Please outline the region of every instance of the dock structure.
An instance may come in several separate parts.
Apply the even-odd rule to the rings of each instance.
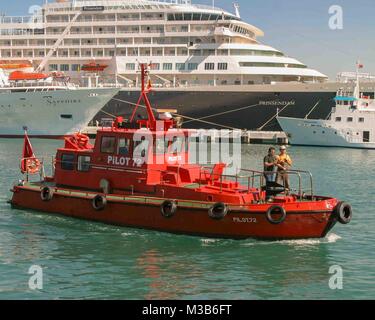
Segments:
[[[241,130],[241,144],[269,144],[284,145],[289,144],[288,136],[285,132],[279,131],[261,131]],[[220,140],[223,136],[212,136],[212,131],[208,130],[200,130],[200,137],[207,138],[208,142],[212,141],[213,137],[218,143]],[[82,130],[82,133],[87,135],[91,138],[95,138],[98,130],[103,127],[89,126]],[[227,130],[227,137],[233,137],[233,130]],[[196,131],[195,129],[191,131]],[[207,132],[207,134],[204,133]]]
[[[281,131],[250,131],[244,130],[242,134],[242,143],[247,144],[273,144],[284,145],[289,144],[289,141],[288,136],[285,132]]]

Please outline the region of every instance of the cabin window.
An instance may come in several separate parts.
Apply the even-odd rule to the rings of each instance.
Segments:
[[[360,119],[359,117],[359,122],[362,123],[366,122],[365,121],[365,120],[362,116]]]
[[[342,118],[340,117],[336,117],[336,122],[341,122]]]
[[[74,162],[75,158],[74,154],[63,154],[61,158],[61,169],[63,170],[67,170],[71,171],[74,170]]]
[[[353,117],[348,117],[347,120],[347,122],[353,122]]]
[[[104,153],[109,153],[111,154],[115,153],[116,138],[114,137],[102,137],[101,144],[101,152]]]
[[[128,156],[130,153],[130,139],[124,138],[120,138],[118,142],[118,153],[119,155]]]
[[[79,156],[78,159],[78,171],[84,172],[88,172],[90,169],[91,157],[87,156]]]

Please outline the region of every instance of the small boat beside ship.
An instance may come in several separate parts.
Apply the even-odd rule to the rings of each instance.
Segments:
[[[335,99],[336,105],[332,110],[328,120],[324,120],[302,119],[286,117],[276,117],[283,131],[288,134],[290,143],[294,145],[320,146],[329,147],[341,147],[367,149],[375,149],[375,99],[360,92],[360,82],[357,78],[357,84],[353,93],[339,90]]]
[[[10,202],[14,208],[30,209],[116,225],[148,229],[178,234],[237,239],[255,238],[262,239],[293,239],[325,237],[337,222],[348,224],[352,217],[352,209],[350,205],[335,198],[315,195],[312,175],[305,171],[290,171],[289,174],[298,177],[299,187],[295,192],[284,187],[265,184],[264,173],[241,168],[236,175],[225,175],[226,163],[217,163],[210,167],[186,162],[192,152],[190,130],[175,128],[175,121],[169,117],[156,118],[147,95],[146,81],[147,69],[142,64],[142,90],[139,102],[143,99],[147,108],[148,118],[125,122],[121,117],[117,118],[112,127],[99,130],[93,146],[88,137],[79,133],[65,139],[65,146],[57,150],[53,173],[50,177],[44,174],[43,163],[34,156],[29,139],[25,135],[25,145],[21,165],[22,172],[27,176],[12,188],[13,196]],[[306,175],[309,182],[309,190],[304,191],[302,180]],[[32,174],[40,174],[40,180],[33,182],[29,179]]]

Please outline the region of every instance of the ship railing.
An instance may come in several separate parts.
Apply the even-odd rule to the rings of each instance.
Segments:
[[[0,16],[0,24],[17,24],[39,22],[40,24],[40,21],[38,19],[34,18],[31,16]]]
[[[301,202],[306,195],[306,193],[310,195],[312,200],[314,197],[314,186],[312,173],[308,171],[300,170],[288,170],[276,172],[258,171],[255,170],[241,169],[241,171],[248,172],[252,175],[252,187],[254,187],[255,178],[260,177],[262,178],[260,188],[262,188],[266,179],[266,176],[270,176],[281,177],[282,187],[283,185],[284,190],[287,190],[287,181],[290,176],[295,176],[298,180],[298,190],[289,190],[289,192],[296,191],[299,198],[300,198]],[[309,188],[305,188],[303,183],[306,179],[306,176],[309,184]],[[263,181],[262,176],[264,179]]]
[[[235,175],[217,174],[213,172],[213,166],[207,166],[201,168],[199,183],[200,187],[204,184],[214,184],[214,182],[219,183],[220,192],[224,190],[224,185],[231,181],[235,182],[235,186],[241,190],[241,186],[247,186],[246,192],[251,192],[254,190],[260,190],[267,189],[266,177],[268,176],[281,177],[283,190],[290,192],[295,191],[301,201],[308,193],[314,200],[314,190],[313,177],[310,171],[296,170],[289,170],[278,172],[270,172],[245,169],[238,169],[239,173]],[[295,176],[298,180],[298,190],[287,190],[287,181],[290,176]],[[305,188],[303,184],[307,176],[309,183],[309,188]]]
[[[55,81],[49,82],[44,82],[32,81],[30,82],[18,82],[12,83],[9,87],[10,89],[15,88],[24,88],[28,90],[31,89],[31,91],[36,91],[39,89],[44,89],[48,91],[53,90],[64,88],[68,89],[69,88],[73,89],[77,87],[76,85],[72,83]]]

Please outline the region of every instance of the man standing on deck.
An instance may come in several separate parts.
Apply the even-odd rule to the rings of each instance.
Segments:
[[[286,147],[287,146],[281,146],[280,149],[280,154],[276,159],[276,164],[278,173],[277,174],[277,183],[284,186],[287,190],[285,191],[289,191],[290,187],[290,183],[289,178],[287,171],[289,170],[292,165],[292,161],[291,157],[287,154]]]
[[[269,149],[268,154],[264,159],[264,175],[266,179],[266,182],[275,182],[276,178],[276,174],[275,171],[276,167],[277,157],[275,153],[276,149],[272,147],[270,148]]]

